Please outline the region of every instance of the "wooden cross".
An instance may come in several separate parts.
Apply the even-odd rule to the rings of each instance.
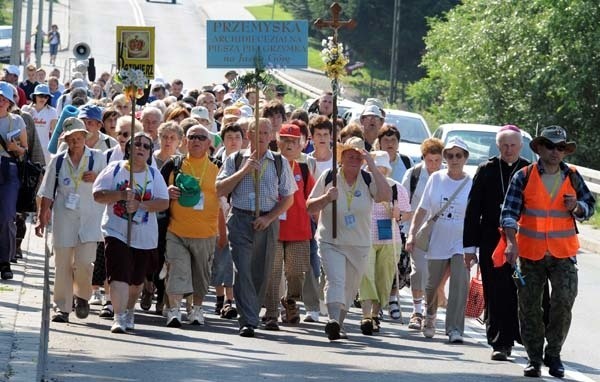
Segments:
[[[337,38],[338,30],[341,28],[352,29],[357,25],[356,21],[352,19],[345,21],[339,19],[342,8],[336,1],[329,7],[333,18],[330,20],[323,20],[319,18],[314,22],[314,26],[318,29],[333,29],[333,43],[336,47],[338,43]],[[332,166],[331,170],[333,175],[332,182],[333,187],[337,186],[337,130],[337,116],[338,112],[337,107],[338,83],[337,74],[332,81],[333,104],[332,119],[333,125],[332,136],[334,140],[332,151]],[[332,201],[332,237],[337,238],[337,205],[336,201]]]
[[[315,27],[319,29],[324,29],[328,28],[333,30],[333,42],[337,45],[337,35],[338,29],[343,28],[352,29],[356,27],[356,21],[352,19],[345,21],[340,20],[339,18],[342,8],[336,1],[330,6],[330,10],[332,15],[332,20],[323,20],[319,17],[314,23]]]

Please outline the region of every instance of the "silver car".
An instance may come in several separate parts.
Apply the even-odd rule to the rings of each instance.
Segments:
[[[12,37],[12,26],[0,26],[0,62],[9,63],[11,55]]]

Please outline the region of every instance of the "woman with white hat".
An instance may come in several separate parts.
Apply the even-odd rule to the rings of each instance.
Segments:
[[[316,235],[319,245],[319,253],[326,276],[325,296],[329,317],[325,330],[330,340],[338,340],[345,334],[342,326],[346,315],[358,290],[362,274],[366,271],[371,243],[371,225],[372,203],[392,200],[392,191],[385,178],[377,169],[375,162],[365,149],[363,140],[353,136],[343,144],[339,144],[337,160],[340,165],[336,178],[337,186],[333,187],[333,175],[331,170],[324,172],[315,185],[307,201],[308,214],[320,213]],[[332,201],[337,201],[337,209],[336,213],[337,225],[335,236],[332,226],[333,210]],[[361,169],[365,160],[370,170],[370,174]]]
[[[20,185],[17,167],[18,158],[22,157],[27,149],[27,136],[25,123],[20,116],[10,113],[15,104],[13,87],[8,82],[0,81],[0,193],[1,197],[0,202],[0,274],[2,280],[12,279],[13,275],[10,265],[10,261],[15,252],[16,238],[16,232],[15,219],[18,193]]]
[[[435,334],[435,322],[438,305],[438,295],[437,290],[444,278],[445,273],[450,269],[450,284],[446,315],[445,331],[449,338],[450,343],[463,343],[465,308],[468,290],[468,271],[465,266],[462,240],[465,213],[469,191],[472,185],[472,178],[462,170],[469,156],[469,150],[465,142],[459,137],[449,139],[441,153],[447,164],[447,169],[438,171],[430,175],[417,210],[414,215],[406,245],[406,250],[412,253],[415,247],[415,235],[423,224],[436,216],[426,257],[429,275],[426,286],[426,296],[427,310],[423,332],[425,337],[432,338]]]
[[[50,163],[50,154],[47,148],[51,136],[58,119],[58,115],[56,109],[49,105],[52,97],[48,85],[42,84],[38,84],[31,96],[31,103],[28,104],[22,107],[23,111],[30,113],[34,120],[36,125],[37,137],[44,152],[45,162]]]

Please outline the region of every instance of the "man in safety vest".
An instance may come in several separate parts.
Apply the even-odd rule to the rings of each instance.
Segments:
[[[540,135],[531,141],[530,148],[540,156],[538,162],[517,172],[511,181],[501,213],[501,225],[506,233],[507,245],[505,252],[507,262],[515,267],[515,274],[521,273],[522,279],[516,281],[518,289],[518,313],[523,344],[528,354],[529,361],[523,373],[528,377],[541,377],[541,362],[548,366],[550,375],[560,378],[564,377],[564,367],[560,359],[560,352],[570,327],[571,311],[577,292],[578,277],[576,263],[576,254],[579,248],[575,220],[588,220],[594,211],[595,200],[578,172],[563,162],[565,156],[573,153],[576,148],[575,142],[567,142],[566,130],[558,126],[550,126],[543,129]],[[548,325],[544,325],[541,303],[544,286],[549,280],[552,287]],[[547,344],[544,352],[544,339]]]

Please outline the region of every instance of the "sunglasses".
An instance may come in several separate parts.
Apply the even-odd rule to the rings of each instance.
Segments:
[[[119,136],[123,136],[124,138],[128,138],[130,134],[128,131],[121,131],[117,132],[118,137]]]
[[[564,152],[566,149],[567,145],[563,144],[558,145],[553,143],[549,141],[545,141],[544,144],[545,148],[551,151],[555,149],[559,151],[560,152]]]
[[[208,139],[208,137],[204,135],[191,135],[187,136],[187,139],[191,141],[191,140],[195,140],[204,141]]]
[[[139,141],[138,141],[134,143],[135,147],[142,147],[146,150],[150,150],[152,146],[151,145],[147,143],[143,143]]]
[[[449,160],[453,160],[456,156],[456,159],[460,159],[459,160],[464,158],[464,154],[462,153],[458,153],[454,154],[452,153],[448,153],[444,156]]]

